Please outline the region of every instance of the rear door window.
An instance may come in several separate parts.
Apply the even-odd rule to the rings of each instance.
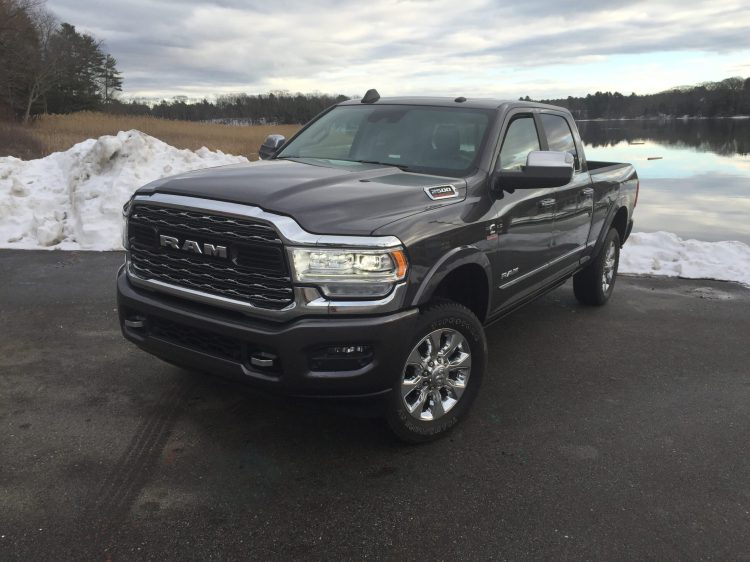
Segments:
[[[573,135],[567,120],[558,115],[548,114],[542,114],[541,118],[548,145],[548,149],[552,151],[567,152],[574,156],[577,168],[578,166],[578,156]]]
[[[510,124],[506,133],[501,149],[497,168],[501,170],[520,170],[522,166],[525,166],[529,152],[540,150],[540,146],[539,139],[533,117],[531,116],[523,116],[514,119]]]

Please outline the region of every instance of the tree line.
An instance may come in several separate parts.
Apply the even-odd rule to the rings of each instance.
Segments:
[[[537,100],[541,102],[568,108],[576,119],[603,119],[695,116],[700,117],[711,117],[741,115],[750,115],[750,78],[733,77],[717,82],[708,82],[696,86],[677,88],[654,94],[625,96],[619,92],[598,92],[582,97],[570,97],[563,99]],[[146,115],[170,119],[204,121],[216,121],[237,124],[276,123],[303,124],[329,106],[349,98],[343,95],[306,94],[281,91],[258,95],[236,94],[222,96],[213,101],[203,100],[193,103],[182,97],[161,101],[155,105],[136,101],[111,103],[107,110],[120,113]],[[531,102],[531,97],[527,96],[519,99]]]
[[[251,95],[243,93],[219,96],[215,101],[203,100],[196,102],[190,102],[184,97],[179,96],[170,100],[162,100],[154,105],[136,101],[125,102],[115,101],[106,108],[110,112],[132,115],[148,115],[162,118],[180,120],[222,122],[232,124],[260,124],[267,123],[304,124],[326,108],[350,98],[342,95],[331,95],[319,93],[307,94],[277,91],[267,94]]]
[[[655,94],[641,95],[631,94],[627,96],[617,92],[598,92],[582,97],[569,96],[565,99],[538,100],[542,102],[564,107],[570,110],[576,119],[605,119],[651,117],[680,117],[684,116],[705,117],[715,117],[739,115],[750,115],[750,78],[733,77],[717,82],[708,82],[695,86],[676,88]],[[532,101],[527,96],[521,100]]]
[[[113,101],[116,93],[122,90],[122,77],[114,57],[104,51],[102,43],[89,34],[79,32],[70,23],[59,23],[52,13],[47,10],[41,0],[0,0],[0,112],[28,121],[34,115],[40,113],[68,113],[76,111],[101,109]]]

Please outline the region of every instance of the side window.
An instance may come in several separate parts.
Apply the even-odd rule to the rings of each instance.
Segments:
[[[536,151],[540,150],[540,145],[538,136],[533,117],[529,116],[524,116],[515,119],[510,123],[501,148],[500,155],[497,168],[501,170],[518,170],[523,166],[525,166],[528,153],[532,151]]]
[[[548,144],[549,150],[563,152],[568,152],[574,156],[576,163],[576,167],[578,167],[578,156],[572,132],[566,120],[561,116],[550,114],[541,114],[542,124],[544,128]]]

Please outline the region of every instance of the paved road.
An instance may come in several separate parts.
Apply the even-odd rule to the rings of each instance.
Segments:
[[[577,307],[569,284],[489,329],[490,373],[473,415],[448,438],[419,448],[396,444],[377,420],[340,415],[329,409],[271,399],[209,377],[187,373],[140,352],[120,338],[116,320],[113,275],[123,256],[112,253],[8,252],[0,253],[0,560],[76,560],[405,559],[609,560],[750,559],[750,290],[722,283],[620,278],[612,303],[601,310]]]

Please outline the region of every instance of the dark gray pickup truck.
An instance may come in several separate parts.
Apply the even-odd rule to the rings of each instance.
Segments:
[[[576,298],[585,305],[603,305],[613,292],[621,246],[629,235],[638,194],[638,178],[632,165],[587,161],[575,123],[567,110],[529,102],[457,98],[382,98],[372,90],[363,99],[343,102],[322,113],[287,141],[277,135],[269,138],[261,151],[266,161],[204,170],[159,180],[139,189],[125,207],[127,260],[117,279],[121,327],[126,338],[156,356],[185,367],[224,375],[295,396],[379,398],[390,426],[404,441],[425,441],[449,430],[469,409],[480,389],[489,357],[483,327],[571,278]]]

